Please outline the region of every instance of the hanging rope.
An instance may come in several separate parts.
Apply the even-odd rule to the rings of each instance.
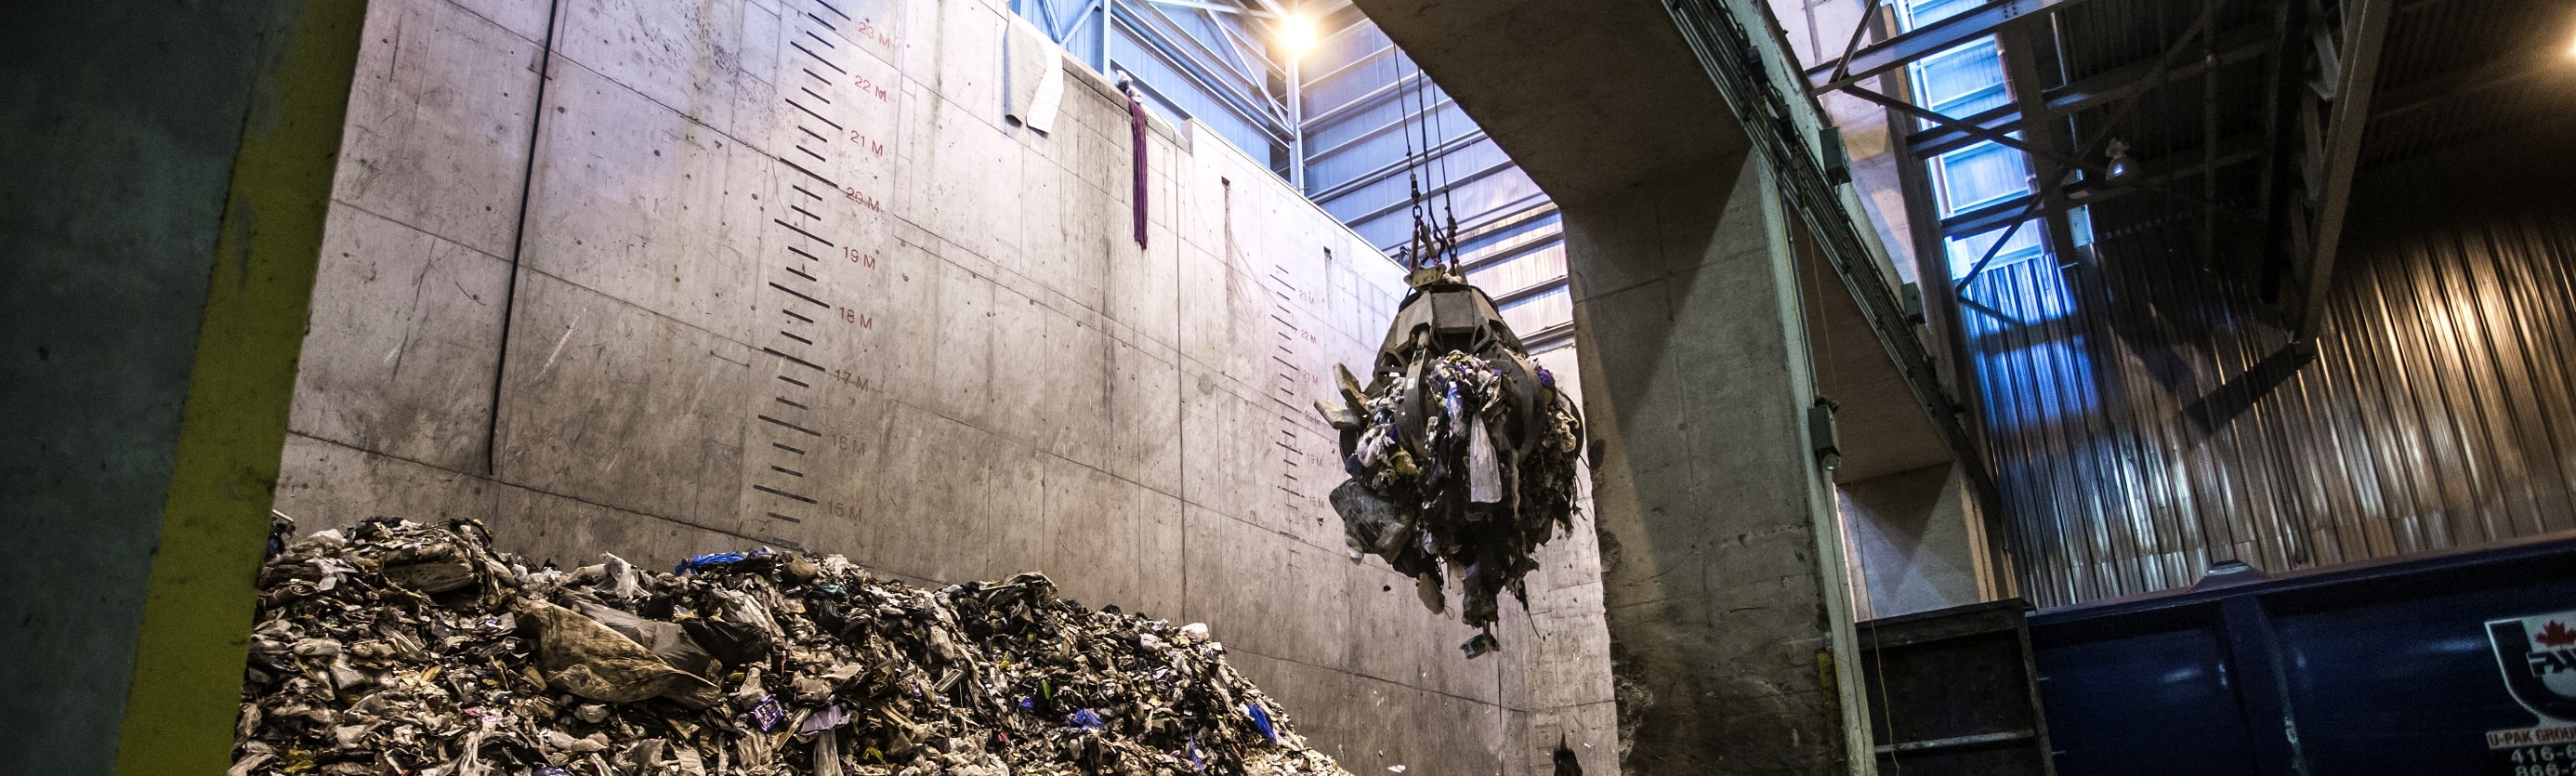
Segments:
[[[1131,128],[1133,178],[1132,201],[1133,238],[1139,247],[1146,247],[1148,240],[1149,212],[1147,199],[1149,189],[1148,120],[1140,98],[1140,90],[1132,78],[1122,71],[1120,75],[1119,89],[1126,96]]]

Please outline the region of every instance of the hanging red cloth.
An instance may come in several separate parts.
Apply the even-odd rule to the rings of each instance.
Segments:
[[[1141,248],[1147,245],[1148,206],[1147,195],[1148,174],[1147,137],[1148,126],[1145,111],[1132,84],[1122,84],[1122,90],[1126,93],[1131,121],[1134,178],[1132,194],[1134,239]]]

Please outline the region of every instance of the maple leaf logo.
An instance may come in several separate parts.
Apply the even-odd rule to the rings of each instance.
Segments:
[[[2535,643],[2544,647],[2561,647],[2576,643],[2576,629],[2571,629],[2559,621],[2553,620],[2532,637]]]

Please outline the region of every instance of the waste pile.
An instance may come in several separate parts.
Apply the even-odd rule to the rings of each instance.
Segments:
[[[877,577],[839,556],[760,550],[697,556],[662,574],[605,554],[594,564],[566,570],[497,552],[481,523],[463,520],[442,528],[391,518],[376,518],[273,547],[263,573],[231,776],[401,774],[408,776],[1032,776],[1048,774],[1346,774],[1292,731],[1288,714],[1231,667],[1203,624],[1179,625],[1060,599],[1048,578],[1035,574],[929,590]]]
[[[1317,409],[1340,433],[1347,480],[1331,493],[1330,500],[1343,521],[1353,561],[1374,554],[1416,580],[1421,600],[1434,612],[1444,611],[1446,573],[1458,576],[1463,589],[1460,619],[1485,631],[1461,646],[1470,659],[1500,647],[1491,632],[1502,590],[1527,601],[1523,578],[1539,566],[1532,554],[1559,530],[1571,530],[1585,430],[1579,412],[1548,370],[1533,363],[1488,296],[1446,268],[1419,268],[1363,389],[1347,368],[1336,366],[1340,402],[1317,401]]]

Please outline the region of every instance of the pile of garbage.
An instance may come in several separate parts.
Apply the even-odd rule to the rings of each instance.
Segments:
[[[1415,577],[1422,602],[1434,612],[1444,611],[1446,574],[1458,575],[1463,590],[1460,618],[1485,631],[1461,646],[1470,659],[1500,647],[1491,632],[1502,590],[1527,601],[1523,578],[1539,566],[1532,554],[1558,531],[1571,531],[1578,495],[1578,471],[1585,437],[1582,418],[1549,370],[1532,362],[1487,295],[1452,272],[1434,267],[1417,271],[1364,389],[1346,368],[1336,366],[1340,402],[1317,401],[1318,412],[1340,432],[1347,479],[1329,497],[1342,519],[1353,561],[1375,554],[1397,571]]]
[[[1233,669],[1202,624],[1181,625],[1065,601],[1039,573],[928,590],[876,577],[841,557],[761,550],[694,557],[667,574],[640,569],[613,555],[569,571],[496,552],[482,524],[463,520],[441,529],[387,517],[273,546],[261,579],[232,776],[403,774],[407,776],[1033,776],[1045,774],[1346,774],[1292,731],[1287,713]]]

